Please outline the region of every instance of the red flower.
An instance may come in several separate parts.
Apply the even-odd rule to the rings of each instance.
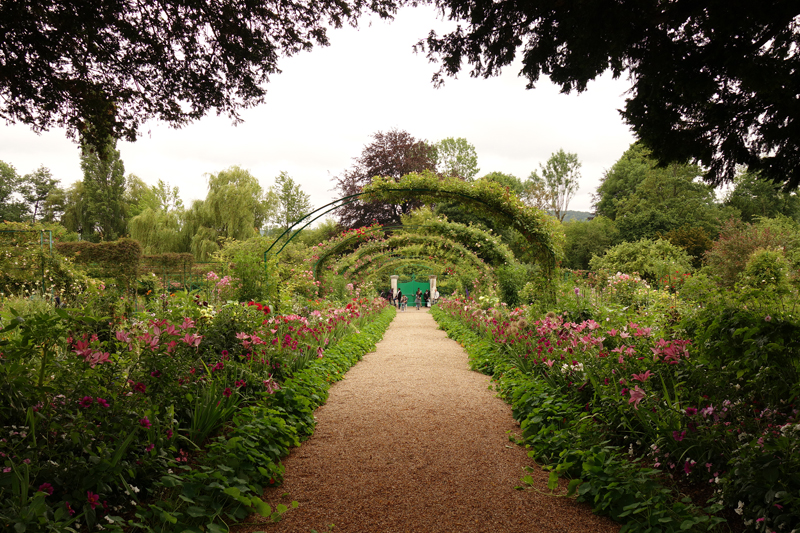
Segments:
[[[87,498],[88,502],[92,509],[95,509],[96,506],[100,504],[99,495],[92,493],[91,491],[87,491]]]
[[[231,396],[232,395],[232,391],[229,387],[224,390],[223,394],[226,398]]]

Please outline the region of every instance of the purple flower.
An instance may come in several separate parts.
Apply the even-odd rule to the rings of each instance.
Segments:
[[[79,403],[80,407],[85,408],[86,408],[90,407],[93,403],[93,398],[89,396],[86,396],[82,398],[82,399]]]
[[[693,416],[697,414],[697,409],[692,407],[685,409],[686,416]]]
[[[145,417],[139,420],[139,422],[140,426],[146,428],[150,428],[152,425],[148,418],[146,417]]]

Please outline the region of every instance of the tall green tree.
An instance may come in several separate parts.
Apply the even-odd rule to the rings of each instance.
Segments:
[[[42,218],[42,210],[46,201],[52,192],[58,188],[58,180],[52,177],[51,170],[41,165],[37,170],[32,173],[24,175],[22,179],[21,190],[24,199],[28,206],[28,211],[31,217],[31,222],[35,223],[40,218]]]
[[[125,204],[124,198],[125,187],[124,165],[116,148],[116,141],[110,139],[100,152],[90,145],[84,145],[81,152],[81,166],[84,175],[83,182],[88,211],[92,228],[98,233],[101,240],[114,240],[125,234],[126,227]]]
[[[219,249],[222,242],[227,239],[245,240],[255,235],[263,225],[268,215],[269,207],[265,193],[258,180],[248,171],[237,166],[233,166],[215,174],[208,174],[208,193],[205,200],[195,201],[185,213],[182,231],[183,241],[199,260],[206,260]]]
[[[292,178],[287,173],[282,171],[275,179],[275,183],[270,189],[269,194],[270,202],[272,206],[270,219],[279,229],[284,230],[311,211],[310,196],[303,191],[299,184],[296,184]]]
[[[594,206],[596,214],[615,221],[618,205],[628,197],[633,194],[638,186],[650,173],[654,172],[658,162],[651,155],[651,151],[640,142],[634,142],[626,151],[603,176],[594,196]]]
[[[454,138],[450,137],[442,140],[435,144],[437,160],[437,171],[444,176],[453,177],[457,177],[467,181],[472,181],[479,171],[477,164],[477,153],[474,146],[468,142],[465,138]]]
[[[16,170],[13,166],[0,160],[0,221],[21,222],[27,213],[27,207],[18,194],[18,189],[21,179]]]
[[[89,210],[89,204],[83,181],[81,180],[75,182],[65,191],[64,210],[61,219],[61,224],[71,232],[77,233],[81,235],[90,235],[94,233],[94,225]]]
[[[134,175],[129,175],[128,180],[127,198],[129,214],[137,213],[128,221],[128,230],[131,238],[137,240],[142,246],[144,253],[153,254],[184,252],[190,251],[181,233],[181,227],[183,216],[183,204],[179,197],[179,191],[177,187],[171,187],[160,179],[157,185],[149,186]]]
[[[717,202],[713,187],[701,181],[702,170],[699,166],[691,164],[671,164],[666,167],[660,167],[647,148],[637,143],[632,145],[605,175],[595,197],[597,214],[616,221],[620,241],[637,241],[641,239],[651,239],[685,227],[684,232],[700,227],[707,235],[716,236],[722,220],[738,214],[734,209],[721,207]]]
[[[800,199],[796,191],[785,191],[777,184],[759,178],[757,173],[742,169],[734,180],[734,187],[728,193],[724,199],[724,204],[733,207],[739,211],[744,222],[751,222],[757,217],[772,218],[779,214],[793,219],[800,220]]]
[[[578,158],[577,154],[564,152],[563,148],[552,154],[545,165],[540,165],[540,172],[533,171],[528,179],[531,183],[530,188],[544,191],[544,197],[550,210],[559,221],[563,221],[570,201],[579,188],[580,172],[581,163]]]

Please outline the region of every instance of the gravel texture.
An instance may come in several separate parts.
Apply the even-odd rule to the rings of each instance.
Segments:
[[[567,498],[547,495],[547,473],[534,468],[535,488],[518,489],[526,466],[534,466],[525,449],[510,442],[507,433],[520,431],[508,406],[489,389],[489,377],[469,370],[466,352],[438,328],[427,310],[410,309],[397,315],[377,348],[349,371],[344,379],[331,387],[328,402],[317,411],[318,424],[314,435],[287,457],[284,485],[265,492],[265,499],[272,505],[298,500],[299,508],[289,511],[278,524],[256,516],[235,530],[239,532],[380,532],[619,532],[619,524],[592,514],[588,506]]]

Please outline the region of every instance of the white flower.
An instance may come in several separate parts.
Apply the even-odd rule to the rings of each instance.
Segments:
[[[734,510],[736,514],[740,515],[740,517],[743,513],[744,502],[739,500],[737,508]]]

